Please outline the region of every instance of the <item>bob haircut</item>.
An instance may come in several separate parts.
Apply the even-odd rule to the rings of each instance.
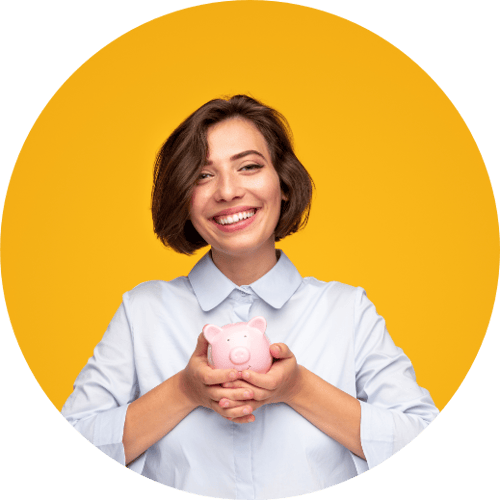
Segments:
[[[203,105],[178,126],[161,147],[156,157],[151,202],[154,231],[163,244],[180,253],[191,255],[194,251],[207,245],[206,241],[201,237],[192,224],[189,218],[190,201],[193,188],[208,155],[207,130],[212,126],[223,121],[234,118],[244,119],[254,124],[266,140],[272,163],[279,177],[281,189],[286,199],[282,201],[280,218],[275,231],[275,240],[277,241],[305,226],[309,217],[313,186],[313,181],[293,152],[291,130],[285,118],[275,110],[246,95],[236,95],[226,99],[214,99]]]

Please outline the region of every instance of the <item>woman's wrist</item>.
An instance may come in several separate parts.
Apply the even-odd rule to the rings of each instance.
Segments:
[[[186,367],[175,375],[177,384],[178,394],[179,400],[184,402],[187,408],[191,411],[200,406],[201,406],[201,402],[198,401],[193,391],[192,386],[189,382],[189,378]]]
[[[293,407],[300,404],[304,399],[304,398],[307,393],[308,375],[311,372],[301,365],[297,365],[296,369],[297,373],[293,385],[292,385],[290,397],[285,401],[289,406]]]

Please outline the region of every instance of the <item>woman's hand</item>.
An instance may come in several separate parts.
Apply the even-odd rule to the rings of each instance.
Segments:
[[[252,422],[255,417],[251,415],[252,407],[241,402],[253,398],[253,392],[243,388],[223,389],[220,384],[237,380],[238,376],[237,370],[214,370],[208,365],[207,358],[208,343],[202,333],[198,339],[196,348],[186,368],[177,373],[131,403],[127,409],[122,440],[125,454],[125,463],[128,464],[167,434],[183,419],[192,411],[200,405],[215,411],[225,418],[236,419],[240,422]],[[233,401],[240,401],[240,406],[231,408],[222,408],[218,402],[225,396],[230,396]]]
[[[242,372],[242,380],[229,381],[222,383],[222,387],[226,389],[233,389],[246,390],[253,393],[253,399],[244,401],[236,399],[232,399],[230,394],[224,394],[223,398],[219,400],[219,406],[226,408],[238,408],[242,405],[250,405],[253,411],[264,404],[284,402],[289,404],[300,390],[302,383],[302,373],[294,355],[286,345],[281,343],[271,345],[270,351],[275,360],[270,370],[265,374],[261,374],[248,370]],[[231,421],[241,423],[240,417],[233,417]]]
[[[180,372],[181,379],[180,384],[182,391],[189,400],[194,408],[201,406],[214,410],[225,418],[232,420],[237,419],[240,423],[251,422],[256,418],[251,413],[253,409],[249,402],[254,396],[253,390],[249,388],[239,388],[225,389],[220,385],[237,380],[240,375],[235,369],[213,369],[208,365],[207,358],[208,343],[202,332],[198,338],[198,342],[194,352],[186,368]],[[234,401],[239,401],[238,405],[226,406],[219,404],[221,399],[230,397]]]
[[[287,404],[319,429],[360,457],[366,459],[361,445],[360,432],[361,406],[357,399],[325,381],[296,362],[295,356],[284,343],[271,345],[270,350],[275,360],[267,375],[249,371],[242,372],[242,379],[227,382],[223,383],[223,390],[246,390],[254,392],[253,400],[247,401],[242,401],[225,396],[219,401],[219,405],[225,408],[237,409],[248,405],[254,410],[265,404],[282,402]],[[239,417],[235,417],[230,420],[238,423],[242,421]]]

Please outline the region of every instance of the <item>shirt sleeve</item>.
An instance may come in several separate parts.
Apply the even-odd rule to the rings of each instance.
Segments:
[[[125,456],[122,441],[126,413],[129,404],[137,398],[137,379],[134,360],[133,333],[127,313],[126,293],[124,299],[108,327],[102,339],[95,349],[93,355],[76,379],[72,393],[62,409],[62,414],[75,429],[102,451],[125,466]]]
[[[356,389],[361,406],[361,444],[369,468],[374,467],[401,449],[420,433],[439,413],[428,391],[417,384],[414,369],[409,359],[402,350],[395,345],[386,329],[385,320],[380,316],[362,288],[357,288],[354,312],[355,340]]]

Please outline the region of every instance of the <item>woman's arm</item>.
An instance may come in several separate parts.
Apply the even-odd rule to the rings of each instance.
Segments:
[[[358,456],[365,459],[364,453],[361,444],[360,432],[361,408],[358,400],[332,385],[305,368],[299,365],[301,376],[300,390],[288,403],[291,407],[314,425]]]
[[[224,417],[240,418],[243,422],[253,420],[245,415],[245,411],[250,412],[248,406],[242,405],[236,408],[224,409],[218,403],[223,394],[228,394],[229,390],[221,388],[220,384],[234,380],[238,377],[237,370],[214,370],[207,363],[207,351],[208,343],[204,336],[200,334],[196,348],[186,368],[170,378],[130,404],[127,411],[123,435],[123,442],[126,464],[131,462],[168,433],[184,418],[193,410],[199,406],[203,406],[216,411]],[[244,389],[231,390],[231,396],[235,401],[248,399]]]
[[[182,372],[179,372],[130,404],[127,410],[122,440],[125,454],[125,464],[127,465],[160,439],[167,434],[185,417],[196,407],[183,392],[181,388],[181,383]]]
[[[297,363],[294,355],[286,345],[281,343],[271,345],[271,352],[275,360],[270,371],[266,375],[250,371],[244,371],[242,375],[244,380],[223,384],[227,388],[232,387],[249,388],[253,387],[254,397],[254,402],[248,401],[244,404],[250,404],[254,410],[264,404],[275,403],[286,403],[323,432],[363,459],[365,458],[361,445],[360,432],[360,424],[361,412],[359,401],[353,397],[325,381]],[[229,406],[237,406],[242,402],[229,401]],[[228,401],[223,397],[218,404],[224,404]],[[232,421],[238,422],[237,418]]]
[[[201,334],[198,344],[186,368],[140,397],[134,358],[134,341],[127,313],[127,295],[110,323],[106,332],[94,351],[94,355],[76,378],[73,391],[62,409],[62,414],[75,429],[107,455],[123,464],[129,464],[150,446],[173,429],[190,411],[201,405],[216,411],[224,417],[240,418],[243,422],[254,420],[252,415],[245,416],[245,411],[251,412],[250,406],[228,409],[221,408],[218,403],[225,393],[235,400],[247,399],[243,389],[229,391],[218,384],[234,380],[238,372],[229,370],[213,370],[207,364],[206,353],[208,344]],[[141,464],[136,462],[134,470],[140,470]]]
[[[243,372],[244,379],[254,386],[255,402],[251,403],[254,409],[264,404],[284,401],[321,430],[360,457],[364,458],[370,468],[378,464],[405,446],[435,418],[438,412],[428,392],[417,384],[415,374],[410,361],[401,349],[395,346],[385,327],[385,321],[378,315],[374,306],[367,298],[363,289],[357,288],[354,303],[354,325],[353,334],[355,361],[356,398],[345,393],[297,364],[293,355],[285,344],[273,344],[270,351],[277,360],[267,375]],[[243,403],[223,400],[218,403],[232,407]],[[236,381],[223,387],[246,387],[242,381]],[[280,352],[272,352],[278,347]]]

